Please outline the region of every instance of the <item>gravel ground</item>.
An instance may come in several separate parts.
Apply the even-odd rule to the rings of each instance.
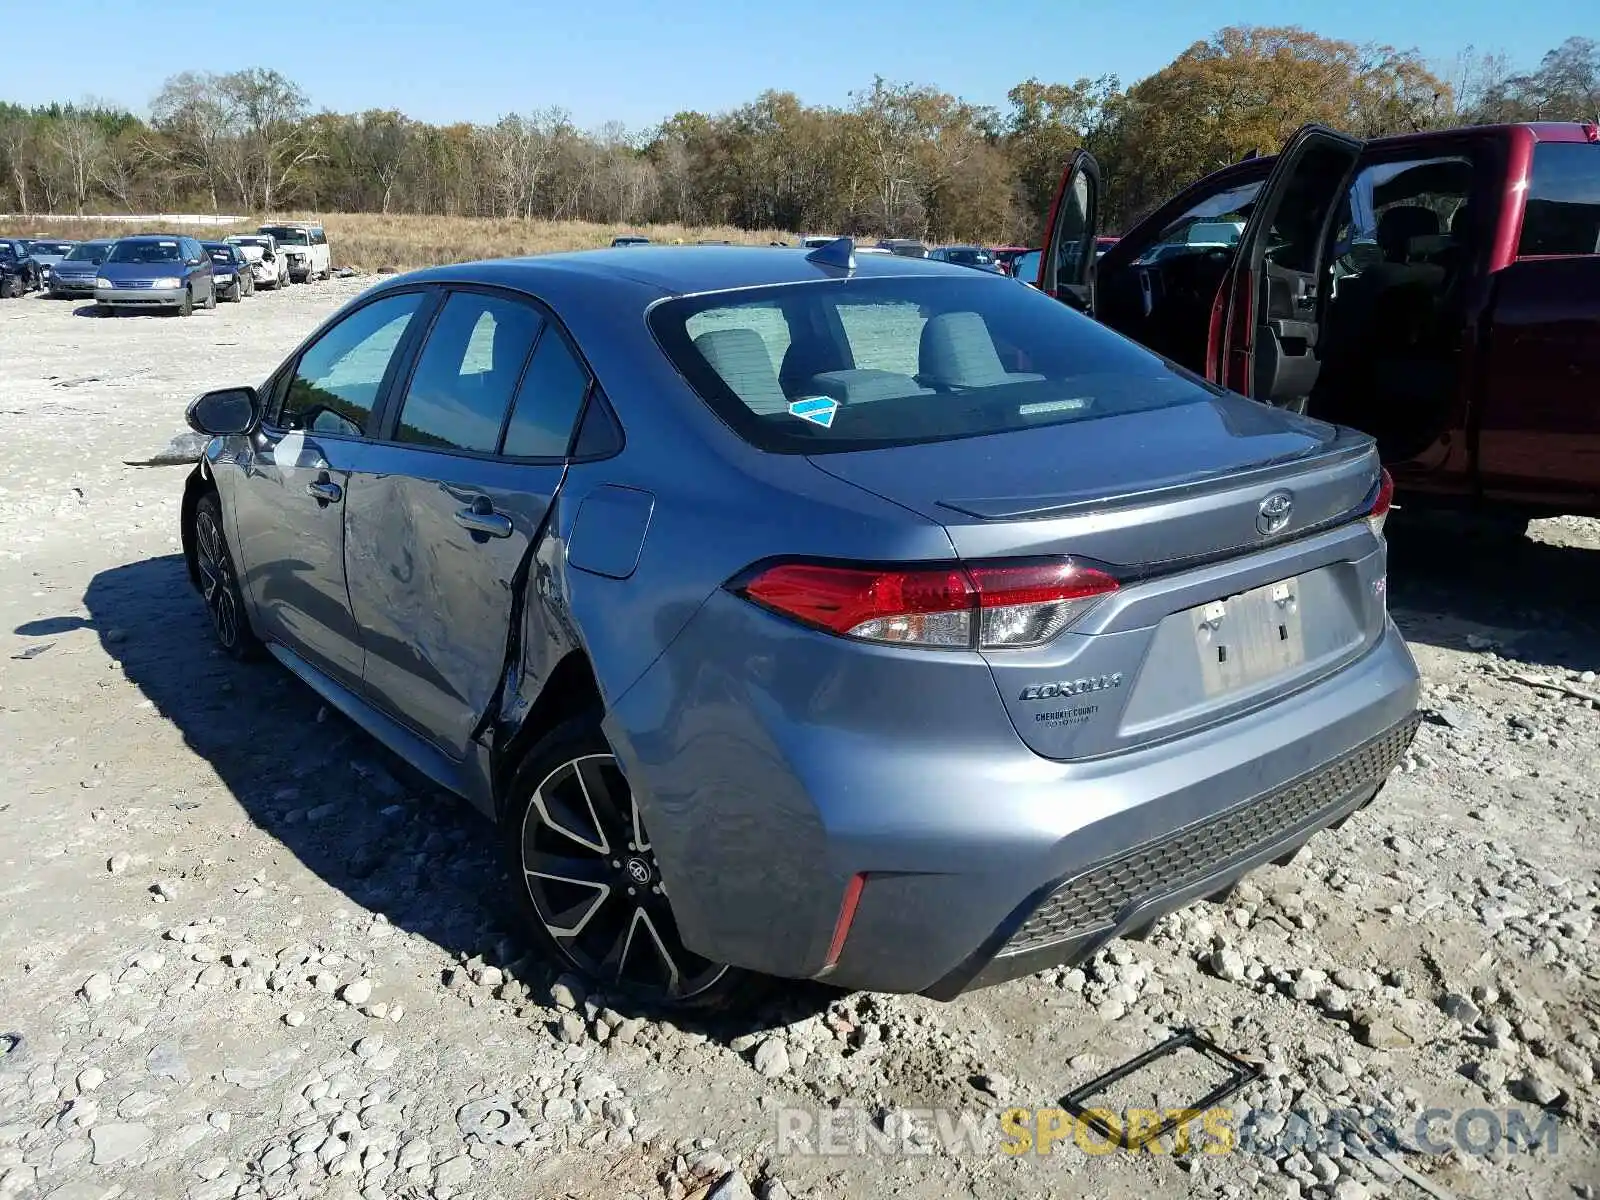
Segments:
[[[1378,801],[1285,866],[1259,871],[1224,904],[1199,903],[1164,921],[1148,941],[1116,943],[1084,968],[1021,980],[947,1004],[787,985],[745,1018],[689,1025],[616,1009],[533,960],[509,927],[489,831],[459,803],[418,789],[382,751],[273,665],[241,667],[217,656],[182,571],[176,523],[183,469],[145,465],[181,427],[182,406],[202,388],[260,378],[361,280],[334,280],[179,318],[87,319],[84,306],[29,298],[0,304],[0,804],[7,823],[0,857],[0,1194],[71,1199],[269,1197],[806,1197],[961,1196],[1592,1197],[1600,1174],[1600,882],[1600,627],[1600,525],[1574,519],[1539,523],[1515,545],[1395,521],[1390,600],[1426,674],[1426,720],[1412,753]],[[1259,1065],[1261,1077],[1231,1099],[1236,1153],[1203,1138],[1108,1155],[1088,1136],[1021,1154],[1003,1108],[1040,1108],[1179,1028],[1196,1028]],[[1122,1089],[1124,1103],[1176,1105],[1207,1090],[1194,1060]],[[1330,1112],[1398,1131],[1395,1145],[1331,1133]],[[1542,1134],[1538,1147],[1491,1136],[1521,1127]]]

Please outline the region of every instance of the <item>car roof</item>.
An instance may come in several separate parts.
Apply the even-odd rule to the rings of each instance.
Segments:
[[[545,286],[581,291],[613,285],[646,287],[660,295],[681,295],[838,278],[838,271],[810,261],[805,253],[777,253],[774,247],[736,247],[652,246],[643,251],[599,249],[433,267],[395,278],[390,282],[476,282],[530,290]],[[855,278],[942,275],[965,278],[965,269],[934,261],[883,255],[860,255],[856,261]]]
[[[112,240],[119,241],[140,242],[163,241],[173,241],[183,239],[195,240],[192,235],[180,234],[138,234]]]

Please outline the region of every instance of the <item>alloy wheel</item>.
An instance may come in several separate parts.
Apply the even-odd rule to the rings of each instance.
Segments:
[[[688,951],[681,941],[652,848],[630,788],[613,754],[592,754],[570,760],[553,769],[537,787],[524,818],[520,845],[524,882],[538,918],[567,959],[592,979],[642,997],[673,1003],[686,1002],[716,984],[730,969]]]
[[[221,531],[210,511],[203,507],[195,514],[196,557],[201,579],[201,592],[218,640],[225,649],[232,650],[239,641],[239,617],[234,598],[235,591],[232,566]]]

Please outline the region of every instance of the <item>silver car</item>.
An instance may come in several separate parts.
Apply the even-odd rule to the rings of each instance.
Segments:
[[[925,260],[853,254],[844,240],[807,254],[752,248],[609,250],[434,268],[381,283],[340,310],[263,383],[199,396],[189,421],[212,440],[182,499],[182,544],[222,648],[242,658],[262,649],[385,745],[497,823],[527,929],[563,968],[653,1003],[720,1005],[756,976],[784,976],[941,997],[1084,956],[1297,847],[1371,801],[1414,735],[1419,673],[1386,611],[1384,521],[1391,489],[1369,438],[1228,394],[1015,280]]]

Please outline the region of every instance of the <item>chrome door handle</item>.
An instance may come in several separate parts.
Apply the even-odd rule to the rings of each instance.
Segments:
[[[480,496],[474,500],[469,507],[456,510],[454,517],[457,524],[476,535],[499,538],[509,537],[514,532],[511,518],[495,511],[490,500]]]
[[[321,504],[325,504],[339,501],[342,497],[342,490],[340,486],[329,479],[325,476],[306,485],[306,492]]]

